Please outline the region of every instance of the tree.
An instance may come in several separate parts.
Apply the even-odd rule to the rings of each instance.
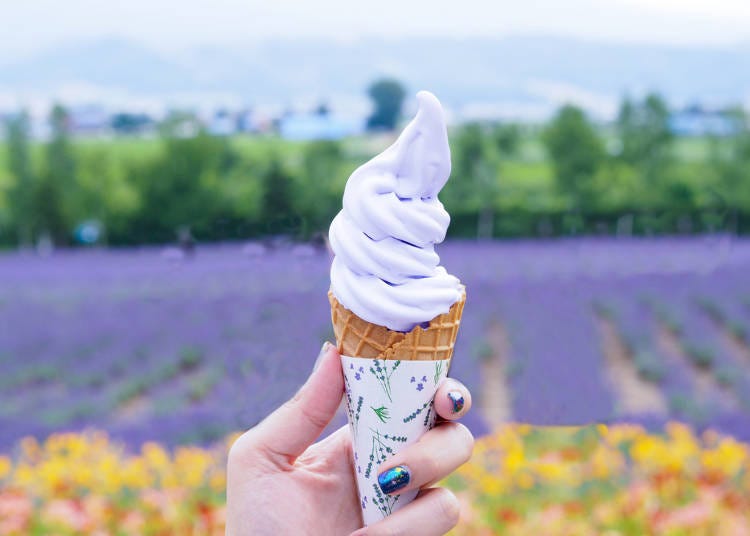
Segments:
[[[575,206],[580,209],[591,200],[594,178],[600,166],[605,160],[606,155],[604,143],[581,109],[572,105],[566,105],[561,108],[543,133],[542,138],[553,164],[557,184],[560,191],[571,196]]]
[[[304,210],[300,210],[303,220],[304,234],[310,234],[319,231],[325,231],[341,206],[341,195],[346,177],[346,172],[342,173],[343,150],[339,142],[331,140],[319,140],[311,142],[305,147],[303,155],[303,173],[299,195],[299,200]]]
[[[211,136],[200,130],[194,137],[162,137],[162,151],[142,168],[131,171],[137,178],[141,200],[136,219],[136,232],[141,240],[164,242],[174,239],[176,231],[182,227],[194,229],[199,236],[212,226],[222,209],[220,184],[226,170],[234,159],[234,152],[226,139]],[[186,133],[178,127],[177,134],[181,135]]]
[[[262,195],[261,217],[269,234],[283,234],[295,231],[296,221],[293,203],[293,187],[292,178],[284,169],[278,157],[274,154],[270,160],[268,167],[262,177],[263,197]]]
[[[621,146],[619,158],[642,172],[647,180],[657,179],[669,162],[673,135],[669,126],[670,113],[665,102],[658,94],[653,93],[648,95],[641,101],[633,101],[626,97],[622,102],[618,115],[616,126]]]
[[[45,168],[38,182],[34,197],[34,212],[37,219],[36,226],[41,235],[48,235],[55,244],[63,244],[67,243],[71,227],[70,200],[75,198],[75,193],[76,184],[75,180],[76,164],[69,137],[68,128],[69,117],[67,111],[61,105],[55,105],[50,116],[50,122],[52,133],[50,141],[46,146],[45,157]]]
[[[167,115],[158,125],[158,130],[163,139],[188,138],[196,136],[203,133],[204,131],[198,118],[193,112],[181,110],[172,110]]]
[[[517,151],[520,143],[521,133],[519,126],[515,124],[498,124],[493,130],[493,136],[496,147],[503,156],[511,156]]]
[[[368,96],[373,100],[374,108],[372,115],[367,119],[367,130],[393,130],[396,126],[400,114],[403,101],[405,94],[405,90],[401,83],[394,79],[382,79],[373,83],[368,90]]]
[[[464,125],[455,135],[453,141],[453,165],[451,177],[445,187],[443,196],[450,212],[471,212],[478,213],[477,224],[477,237],[481,239],[492,237],[493,229],[495,203],[499,189],[498,174],[499,165],[498,152],[493,145],[497,140],[493,138],[493,132],[485,125],[475,122]]]
[[[29,128],[28,115],[23,111],[8,121],[7,131],[8,167],[15,180],[14,184],[9,193],[11,205],[11,209],[18,233],[18,242],[21,247],[27,247],[31,245],[33,236],[33,222],[32,218],[34,187],[30,156],[29,141]]]
[[[747,211],[750,207],[750,118],[742,108],[729,109],[725,114],[732,125],[732,133],[727,139],[721,140],[721,144],[716,140],[710,157],[711,167],[717,171],[719,179],[715,193],[722,207],[733,209],[741,208]]]

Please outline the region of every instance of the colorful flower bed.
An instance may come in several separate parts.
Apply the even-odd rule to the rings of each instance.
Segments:
[[[209,449],[194,447],[178,447],[172,453],[155,443],[145,443],[138,454],[127,454],[120,444],[112,442],[101,432],[83,434],[58,434],[51,436],[42,444],[32,439],[23,439],[13,457],[0,457],[0,534],[5,535],[203,535],[224,534],[224,500],[226,481],[225,466],[228,443]]]
[[[685,534],[738,535],[750,534],[750,445],[710,432],[697,436],[689,427],[669,423],[664,434],[650,434],[637,426],[625,425],[576,428],[535,428],[524,425],[509,425],[478,441],[473,459],[447,481],[464,503],[464,515],[456,535],[520,534],[599,535]],[[147,443],[136,453],[129,453],[101,432],[82,434],[56,434],[41,443],[25,438],[10,456],[0,456],[0,535],[54,534],[59,535],[164,535],[223,534],[226,451],[231,439],[211,449],[180,447],[171,452],[156,443]]]
[[[750,446],[709,431],[699,437],[686,425],[669,423],[663,435],[648,434],[640,426],[620,425],[609,428],[602,426],[574,429],[536,428],[520,425],[505,427],[478,442],[472,460],[447,481],[458,492],[464,503],[464,517],[456,535],[506,534],[511,535],[632,535],[661,534],[750,535]]]

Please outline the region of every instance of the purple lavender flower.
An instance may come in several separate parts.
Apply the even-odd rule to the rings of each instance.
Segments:
[[[325,296],[330,283],[330,259],[325,255],[301,257],[283,248],[251,257],[240,246],[203,246],[191,261],[167,262],[156,248],[60,251],[47,258],[0,252],[0,401],[0,451],[6,451],[24,435],[45,436],[54,431],[98,426],[136,450],[145,440],[179,443],[211,443],[232,431],[250,427],[293,395],[309,374],[310,359],[330,330],[330,311]],[[477,343],[488,340],[487,322],[495,319],[505,328],[510,352],[506,367],[513,420],[538,424],[575,424],[654,418],[656,423],[675,418],[750,439],[750,367],[727,350],[714,316],[738,333],[750,333],[750,240],[724,236],[671,239],[568,239],[555,241],[449,242],[439,246],[441,262],[467,285],[469,296],[450,373],[476,392],[481,384],[477,357],[493,355]],[[611,322],[621,340],[633,351],[634,365],[661,373],[651,385],[664,401],[661,416],[621,414],[617,391],[609,386],[597,318],[600,303],[611,309]],[[658,325],[673,327],[683,354],[705,344],[711,348],[712,366],[701,369],[683,356],[671,356],[658,345]],[[154,409],[127,421],[116,417],[140,399]],[[467,416],[475,433],[486,429],[477,411]],[[63,405],[55,398],[58,387],[74,394]],[[704,397],[690,396],[702,380],[707,386]],[[427,386],[426,378],[409,378],[416,389]],[[195,378],[196,385],[187,385],[184,377]],[[364,373],[351,363],[350,372]]]

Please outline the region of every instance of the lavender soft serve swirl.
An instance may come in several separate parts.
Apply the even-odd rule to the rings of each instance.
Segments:
[[[423,91],[417,94],[419,106],[418,112],[393,145],[357,169],[348,180],[344,193],[343,207],[331,224],[329,235],[331,246],[335,254],[331,270],[331,290],[340,303],[364,320],[398,331],[409,331],[415,326],[446,312],[460,299],[462,290],[459,280],[442,267],[434,246],[445,238],[450,218],[437,196],[450,174],[450,153],[443,111],[437,98],[429,92]]]

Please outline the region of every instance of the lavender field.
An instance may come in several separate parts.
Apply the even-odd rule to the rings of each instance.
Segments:
[[[211,442],[229,432],[248,428],[292,394],[308,374],[322,341],[332,338],[327,297],[329,254],[306,245],[267,247],[260,244],[201,246],[187,259],[174,250],[152,249],[65,251],[46,257],[17,253],[0,254],[0,449],[7,449],[22,436],[96,426],[133,445],[152,439],[169,444]],[[750,242],[724,236],[683,239],[583,239],[479,243],[454,241],[439,248],[444,265],[467,285],[468,299],[452,372],[473,389],[478,409],[467,423],[479,434],[505,419],[544,425],[631,421],[657,426],[669,419],[680,419],[701,428],[714,427],[750,440]]]

